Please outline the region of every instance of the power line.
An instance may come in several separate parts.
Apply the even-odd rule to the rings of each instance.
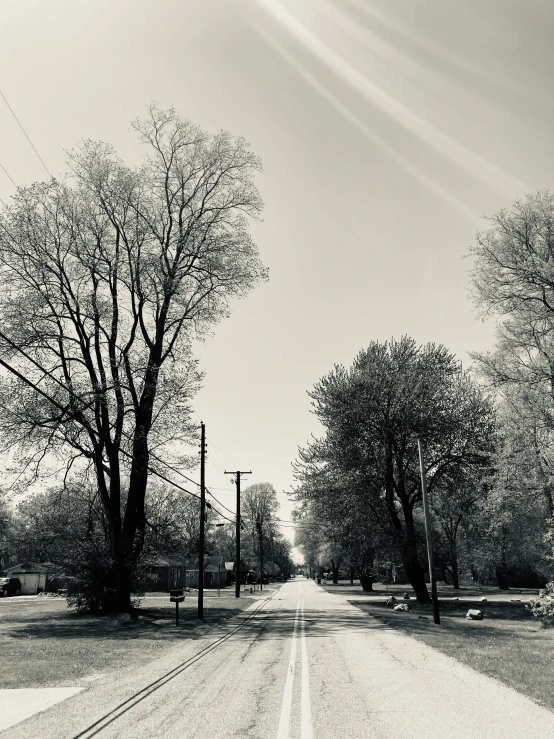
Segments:
[[[206,490],[208,493],[218,504],[219,505],[232,514],[235,514],[235,511],[232,510],[227,507],[218,500],[208,488],[207,490]]]
[[[237,464],[236,460],[235,460],[226,453],[223,451],[212,442],[210,442],[213,447],[228,459],[236,465]]]
[[[53,176],[48,169],[45,164],[33,143],[20,122],[15,113],[9,104],[5,96],[0,89],[0,94],[19,126],[42,164],[48,175],[53,179]]]
[[[49,377],[68,393],[81,402],[82,398],[39,363],[1,331],[0,332],[0,338],[4,339],[6,342],[24,356],[27,360],[31,362],[42,372]],[[151,457],[175,473],[179,474],[190,482],[196,485],[200,485],[187,476],[179,470],[157,456],[154,452],[150,452]],[[121,434],[131,442],[130,438],[126,433]]]
[[[16,188],[17,186],[17,185],[4,166],[0,163],[0,167],[4,172],[8,178]]]
[[[78,418],[75,414],[54,399],[25,376],[6,362],[0,357],[0,364],[42,396],[56,407],[63,413],[82,425],[90,433],[104,441],[103,435],[91,426],[88,422],[83,419]],[[61,386],[65,390],[79,400],[82,400],[79,396],[68,388],[60,381],[25,352],[0,331],[0,336],[42,371]],[[161,473],[152,467],[148,465],[147,470],[153,474],[181,491],[199,499],[202,497],[186,489]],[[118,450],[125,456],[132,460],[134,455],[121,448]],[[233,521],[216,509],[212,509],[223,518],[231,522]],[[162,464],[167,464],[152,453],[151,456]]]
[[[161,459],[156,455],[152,452],[150,452],[150,456],[152,456],[155,460],[159,462],[172,471],[180,475],[185,479],[190,482],[200,487],[200,483],[197,482],[183,473],[183,472],[178,469],[174,467],[169,463]],[[65,385],[62,382],[61,384],[64,389],[67,389]],[[2,335],[0,331],[0,336]]]

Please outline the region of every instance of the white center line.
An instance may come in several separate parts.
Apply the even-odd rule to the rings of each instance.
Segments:
[[[300,635],[301,643],[302,669],[301,692],[301,739],[312,739],[313,735],[311,712],[311,707],[309,683],[309,666],[305,628],[304,611],[304,602],[302,599],[301,608]]]
[[[297,606],[292,637],[292,641],[288,668],[281,710],[277,739],[288,739],[289,735],[289,728],[291,712],[293,684],[295,668],[297,644],[297,635],[300,610],[300,599]]]

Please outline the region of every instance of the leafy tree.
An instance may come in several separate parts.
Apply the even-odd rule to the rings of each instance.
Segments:
[[[322,550],[327,542],[323,537],[320,524],[318,525],[308,507],[304,505],[303,508],[293,511],[293,520],[297,522],[294,533],[294,541],[296,546],[302,551],[307,569],[310,576],[322,565]]]
[[[278,537],[276,525],[276,514],[279,508],[275,488],[269,483],[259,483],[247,487],[243,492],[241,502],[241,519],[244,523],[245,529],[245,537],[240,541],[244,543],[243,555],[252,569],[260,570],[260,549],[263,561],[267,561],[271,554],[269,545],[271,540]]]
[[[5,570],[9,563],[13,545],[12,541],[13,525],[13,516],[12,507],[5,492],[0,489],[0,571]]]
[[[484,316],[495,318],[497,335],[494,351],[473,355],[482,375],[499,394],[503,411],[504,442],[498,461],[497,477],[490,515],[490,543],[497,543],[488,553],[501,583],[507,587],[509,575],[519,567],[541,568],[543,557],[538,539],[551,537],[554,509],[554,311],[554,193],[547,191],[538,191],[514,202],[511,208],[503,209],[490,218],[491,227],[478,235],[471,251],[473,258],[472,282],[474,297]]]
[[[210,527],[206,533],[206,550],[211,554],[218,554],[224,556],[226,562],[234,562],[236,554],[235,533],[235,524],[225,523],[222,527]]]
[[[421,439],[425,445],[428,482],[430,493],[443,478],[454,470],[479,470],[489,463],[495,426],[493,406],[445,347],[431,344],[420,347],[406,336],[400,340],[382,343],[372,342],[367,349],[359,353],[350,369],[339,366],[317,383],[310,395],[314,412],[324,427],[325,434],[301,450],[297,472],[300,480],[325,475],[338,478],[342,475],[353,476],[367,492],[374,518],[386,536],[390,536],[400,554],[409,580],[419,600],[429,600],[420,559],[421,538],[418,534],[421,497],[417,439]]]
[[[474,471],[469,474],[454,468],[451,474],[445,475],[435,489],[430,501],[433,514],[434,523],[439,535],[435,539],[434,552],[437,565],[442,564],[446,572],[451,578],[455,589],[460,589],[460,541],[471,526],[471,522],[480,516],[487,494],[487,479],[480,475],[476,475]]]
[[[534,447],[536,437],[533,429],[519,424],[520,419],[511,414],[512,409],[500,406],[499,415],[500,424],[494,474],[491,479],[491,489],[480,509],[481,519],[475,528],[480,540],[474,550],[481,555],[481,568],[492,570],[500,588],[508,588],[510,582],[522,577],[537,581],[546,578],[548,570],[546,537],[549,529],[550,501],[548,486],[545,487],[540,459]]]
[[[318,546],[316,559],[321,560],[331,566],[334,583],[338,582],[338,572],[341,565],[347,566],[359,576],[364,590],[371,590],[373,577],[373,561],[380,537],[374,521],[370,498],[365,487],[356,484],[355,477],[336,479],[320,470],[315,470],[311,476],[305,468],[298,471],[301,484],[297,491],[298,499],[304,503],[297,511],[297,519],[311,527],[317,535]],[[309,552],[310,538],[303,537],[299,544],[305,555]],[[314,560],[313,555],[306,560]]]
[[[70,178],[20,189],[2,216],[0,234],[0,318],[8,340],[0,339],[1,352],[20,372],[42,388],[58,405],[16,381],[3,381],[0,391],[0,426],[4,439],[19,450],[23,468],[62,466],[93,470],[105,520],[111,561],[109,576],[112,588],[102,607],[107,610],[128,610],[135,569],[143,551],[147,527],[146,500],[149,471],[159,463],[159,453],[181,466],[191,462],[175,454],[180,442],[189,442],[196,431],[190,420],[190,402],[201,380],[191,349],[191,339],[206,335],[220,318],[228,314],[231,299],[244,296],[266,274],[247,230],[247,218],[259,216],[262,204],[253,180],[261,165],[243,140],[222,132],[210,136],[172,111],[151,107],[146,118],[132,124],[147,155],[139,167],[127,167],[107,144],[87,141],[69,155]]]
[[[200,502],[198,498],[184,494],[166,484],[151,481],[149,485],[148,494],[146,501],[146,526],[145,545],[141,559],[146,560],[149,555],[156,556],[167,556],[177,558],[187,558],[193,556],[197,556],[199,544],[200,524]]]

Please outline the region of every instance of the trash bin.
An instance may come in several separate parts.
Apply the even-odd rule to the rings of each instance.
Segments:
[[[317,584],[320,585],[321,583],[321,578],[318,577],[317,580]]]

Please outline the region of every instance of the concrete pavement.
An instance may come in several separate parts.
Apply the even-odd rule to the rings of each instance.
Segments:
[[[307,739],[333,739],[339,737],[423,737],[427,739],[472,738],[504,739],[530,733],[537,739],[554,737],[554,715],[521,695],[367,616],[340,596],[328,593],[311,581],[300,578],[284,585],[268,600],[262,600],[202,638],[185,640],[171,655],[94,684],[81,693],[1,733],[2,739],[39,737],[62,739],[168,737]]]

